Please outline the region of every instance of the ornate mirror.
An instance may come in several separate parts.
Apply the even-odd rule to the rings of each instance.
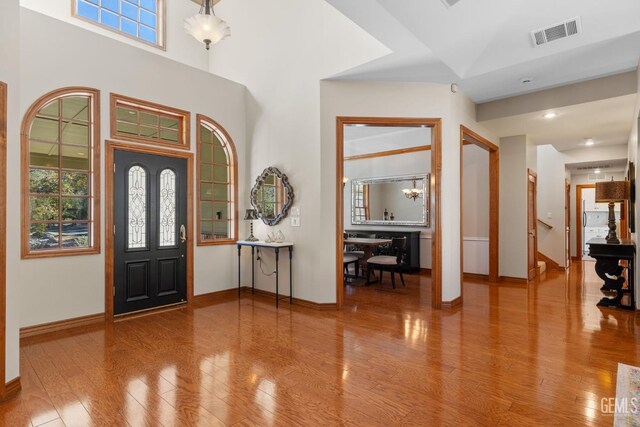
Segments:
[[[278,224],[281,220],[287,216],[288,211],[292,204],[294,199],[294,192],[288,180],[287,176],[278,169],[274,167],[268,167],[256,178],[256,182],[251,191],[251,204],[256,210],[259,218],[266,224],[270,226]]]

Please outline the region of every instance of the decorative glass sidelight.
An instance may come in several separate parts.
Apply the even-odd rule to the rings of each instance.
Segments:
[[[147,205],[146,201],[147,197],[146,172],[141,166],[134,166],[129,169],[128,192],[128,249],[147,248]]]
[[[160,175],[160,190],[159,213],[159,228],[160,234],[159,247],[175,246],[176,242],[176,175],[171,169],[164,169]]]

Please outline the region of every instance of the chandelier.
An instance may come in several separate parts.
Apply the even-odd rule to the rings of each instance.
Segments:
[[[413,180],[413,184],[411,189],[407,188],[402,190],[402,191],[407,198],[416,201],[416,199],[422,197],[423,191],[425,190],[417,188],[416,187],[416,180]]]
[[[187,33],[191,34],[198,41],[205,43],[206,49],[209,50],[211,44],[214,44],[227,37],[230,36],[230,28],[227,23],[216,16],[213,11],[212,0],[203,0],[202,6],[199,13],[185,19],[184,23],[184,27]]]

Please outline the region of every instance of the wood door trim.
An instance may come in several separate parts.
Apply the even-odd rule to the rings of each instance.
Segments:
[[[411,153],[416,152],[427,151],[431,150],[431,146],[427,145],[422,145],[424,146],[419,146],[407,148],[376,152],[352,156],[344,157],[344,161],[348,161],[365,159],[372,158],[382,157],[394,155]]]
[[[7,209],[6,198],[7,176],[6,170],[7,132],[7,92],[8,88],[5,82],[0,82],[0,400],[4,400],[8,395],[9,390],[5,384],[6,378],[6,274],[6,215]]]
[[[441,212],[442,140],[442,122],[440,118],[413,118],[391,117],[354,117],[338,116],[336,120],[336,175],[335,180],[336,202],[336,301],[338,310],[342,307],[344,294],[343,271],[343,240],[344,220],[343,215],[344,203],[343,198],[344,150],[344,125],[355,124],[364,124],[384,127],[403,126],[425,126],[431,128],[431,177],[434,187],[434,214],[432,244],[432,307],[438,309],[442,307],[442,247]]]
[[[530,169],[527,169],[527,246],[528,250],[527,259],[527,280],[532,280],[537,276],[537,259],[538,250],[537,231],[537,174]],[[531,216],[529,215],[533,215],[533,222],[535,225],[535,234],[533,254],[534,260],[534,268],[530,270],[528,262],[531,257],[528,239],[529,239],[529,227]],[[533,180],[530,178],[533,178],[534,185],[533,204],[532,213],[529,208],[529,182]],[[532,276],[529,275],[532,270],[536,273]]]
[[[105,227],[106,233],[105,268],[105,320],[113,323],[114,317],[113,282],[114,278],[114,238],[112,230],[114,226],[113,207],[114,200],[113,175],[114,151],[117,150],[185,159],[187,160],[187,278],[187,303],[191,303],[193,295],[194,262],[193,203],[193,181],[194,177],[193,166],[193,153],[184,151],[170,150],[157,147],[150,147],[106,140],[105,145],[105,188],[106,192],[105,203]]]
[[[464,210],[463,201],[463,147],[466,145],[475,145],[489,152],[489,264],[489,280],[496,283],[499,279],[499,147],[463,125],[460,125],[460,261],[461,295],[462,295],[464,277],[463,264],[463,245],[464,241],[463,228],[463,214]]]
[[[591,188],[595,188],[595,184],[580,184],[576,186],[576,237],[576,257],[582,261],[582,234],[580,231],[582,228],[582,210],[580,201],[582,200],[582,193],[583,189]]]

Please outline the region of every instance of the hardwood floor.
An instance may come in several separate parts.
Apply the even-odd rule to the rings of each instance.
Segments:
[[[291,425],[613,425],[612,417],[600,414],[600,398],[615,396],[616,363],[639,364],[639,319],[634,313],[596,308],[595,304],[601,296],[592,263],[575,263],[570,273],[547,272],[546,279],[527,286],[467,280],[464,286],[464,306],[448,311],[431,310],[429,276],[406,276],[406,288],[346,287],[344,309],[339,312],[322,312],[285,304],[277,311],[271,298],[245,294],[240,301],[231,295],[220,301],[126,320],[108,326],[94,325],[22,340],[21,355],[22,393],[15,399],[0,405],[0,423],[7,426],[182,425],[218,426]]]

